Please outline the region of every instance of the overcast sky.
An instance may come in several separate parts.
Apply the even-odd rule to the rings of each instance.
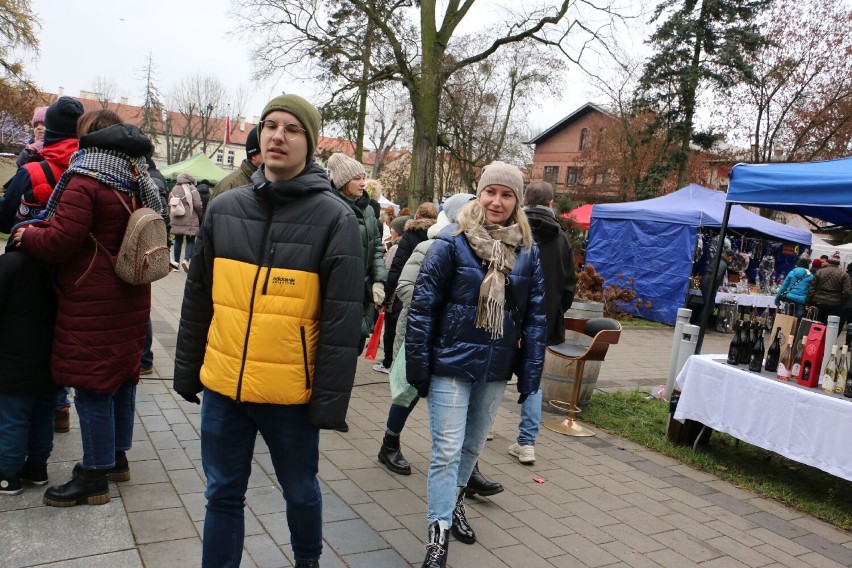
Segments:
[[[27,63],[27,69],[41,90],[54,93],[62,86],[66,95],[77,96],[81,90],[90,90],[96,77],[103,76],[118,84],[118,97],[128,97],[133,104],[141,104],[144,86],[142,72],[148,53],[152,55],[157,71],[157,84],[162,93],[167,93],[182,77],[195,74],[213,74],[228,86],[249,85],[253,94],[243,113],[250,119],[260,113],[265,102],[283,90],[300,94],[309,99],[313,98],[312,86],[286,79],[274,85],[271,81],[259,84],[253,81],[248,42],[233,33],[240,21],[229,15],[232,0],[148,0],[144,3],[109,0],[32,0],[32,7],[40,23],[40,55]],[[531,124],[542,129],[549,126],[588,100],[591,96],[583,74],[576,70],[566,75],[563,99],[548,101],[541,110],[533,111]],[[487,12],[495,12],[497,2],[482,0],[478,3]]]

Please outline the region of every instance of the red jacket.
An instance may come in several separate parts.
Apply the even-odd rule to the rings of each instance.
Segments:
[[[89,177],[73,175],[65,189],[54,218],[40,226],[27,227],[20,248],[37,258],[57,264],[58,310],[51,362],[52,379],[55,383],[113,395],[129,376],[138,382],[140,363],[150,312],[150,285],[133,286],[119,279],[107,257],[96,249],[88,237],[90,232],[115,255],[119,248],[129,216],[113,189]],[[93,262],[92,270],[82,282],[75,284]],[[122,192],[120,197],[129,203],[131,198]]]

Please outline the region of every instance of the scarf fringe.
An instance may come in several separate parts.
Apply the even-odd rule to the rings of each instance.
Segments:
[[[497,339],[503,337],[503,305],[493,298],[480,296],[478,303],[475,327],[490,331],[491,339]]]

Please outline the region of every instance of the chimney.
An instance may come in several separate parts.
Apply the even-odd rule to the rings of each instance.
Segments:
[[[58,89],[58,93],[57,93],[59,97],[64,96],[64,87],[61,87],[61,85]]]
[[[253,115],[252,123],[255,125],[259,124],[260,120],[260,117],[256,115],[254,117]]]
[[[81,90],[79,94],[79,98],[81,99],[88,100],[97,100],[98,98],[98,94],[90,91]]]
[[[241,132],[245,132],[246,126],[246,117],[240,116],[239,118],[238,116],[239,125],[239,129]]]
[[[120,102],[121,105],[127,105],[129,104],[129,100],[128,97],[121,97]]]

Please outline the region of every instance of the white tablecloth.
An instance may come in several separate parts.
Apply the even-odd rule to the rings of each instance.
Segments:
[[[765,308],[770,307],[775,308],[774,295],[764,294],[740,294],[724,292],[717,292],[714,303],[718,304],[726,301],[735,300],[739,306]]]
[[[692,419],[754,445],[852,481],[852,454],[849,450],[849,437],[852,432],[852,400],[818,391],[749,372],[742,367],[724,364],[725,355],[694,355],[689,358],[676,380],[682,392],[674,417],[678,420]]]

